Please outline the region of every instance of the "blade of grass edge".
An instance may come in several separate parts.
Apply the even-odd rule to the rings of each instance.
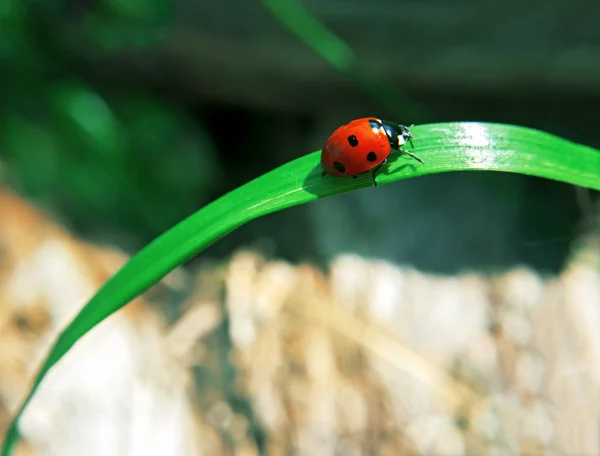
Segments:
[[[9,427],[3,443],[1,456],[10,456],[19,438],[17,423],[46,374],[75,343],[95,326],[140,295],[174,269],[220,238],[249,221],[272,212],[334,195],[372,186],[372,178],[369,173],[357,179],[322,176],[319,164],[320,151],[315,151],[281,166],[228,193],[193,214],[154,240],[135,255],[103,285],[59,336],[39,370],[31,389]],[[420,165],[405,155],[395,155],[388,165],[376,176],[379,185],[434,173],[475,170],[519,173],[551,179],[600,191],[600,151],[536,130],[512,125],[469,122],[421,125],[412,128],[415,138],[415,153],[426,162]]]
[[[427,118],[427,108],[422,104],[412,99],[382,79],[366,65],[362,64],[355,52],[345,41],[328,28],[315,17],[297,0],[262,0],[263,7],[290,32],[294,34],[316,53],[358,86],[368,93],[382,105],[401,118],[408,116],[416,122]]]

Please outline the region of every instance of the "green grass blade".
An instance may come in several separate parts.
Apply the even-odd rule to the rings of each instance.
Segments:
[[[322,58],[373,97],[382,105],[398,116],[397,122],[408,116],[415,122],[428,117],[425,106],[411,99],[392,85],[383,80],[365,64],[361,60],[347,43],[329,29],[308,12],[298,0],[262,0],[263,7],[269,12],[291,33],[295,35]]]
[[[17,424],[19,417],[48,371],[85,333],[145,291],[172,270],[217,240],[241,225],[260,216],[307,202],[373,185],[371,176],[367,174],[358,179],[346,178],[322,177],[319,165],[319,151],[301,157],[259,177],[213,202],[181,222],[148,245],[126,263],[113,277],[108,280],[60,335],[40,369],[29,394],[10,426],[2,447],[2,456],[9,456],[18,438]],[[426,162],[422,165],[405,155],[391,157],[389,164],[378,173],[377,181],[380,185],[424,175],[444,172],[478,170],[512,172],[552,179],[600,191],[600,151],[565,140],[547,133],[527,128],[507,125],[466,122],[422,125],[411,128],[416,139],[414,153]]]

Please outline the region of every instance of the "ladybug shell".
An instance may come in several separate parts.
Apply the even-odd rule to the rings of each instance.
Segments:
[[[391,145],[380,120],[376,118],[362,118],[353,121],[336,129],[327,140],[323,148],[321,156],[321,166],[326,174],[337,176],[353,176],[367,172],[383,162],[391,152]]]

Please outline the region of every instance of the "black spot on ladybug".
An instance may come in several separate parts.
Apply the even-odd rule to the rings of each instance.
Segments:
[[[338,172],[343,173],[345,172],[345,166],[341,163],[337,161],[334,161],[333,164],[335,168]]]
[[[354,135],[349,135],[347,139],[349,144],[353,147],[356,147],[359,143],[357,137]]]
[[[377,160],[377,156],[376,153],[371,151],[367,155],[367,160],[370,162],[375,162]]]

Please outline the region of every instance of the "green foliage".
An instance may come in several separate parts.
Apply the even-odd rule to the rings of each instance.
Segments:
[[[130,95],[122,100],[108,100],[82,82],[71,80],[43,87],[35,105],[28,110],[14,100],[14,109],[0,117],[5,162],[10,183],[26,195],[51,207],[59,207],[63,213],[75,214],[80,228],[98,233],[113,225],[131,233],[154,233],[196,207],[198,201],[212,189],[221,173],[216,163],[216,149],[208,135],[191,122],[183,113],[143,96]]]
[[[319,165],[319,150],[290,162],[250,182],[218,199],[181,222],[149,244],[123,266],[93,297],[59,337],[39,371],[32,388],[20,411],[11,424],[2,449],[2,456],[9,456],[18,437],[17,424],[19,417],[48,371],[84,334],[146,290],[175,268],[217,240],[250,220],[286,208],[373,185],[371,174],[367,174],[357,179],[348,178],[322,177]],[[426,163],[421,165],[405,155],[395,155],[376,177],[380,185],[435,173],[458,171],[498,171],[519,173],[556,180],[600,191],[600,151],[571,142],[543,132],[526,128],[499,124],[469,123],[446,123],[416,126],[412,131],[417,139],[415,151]]]
[[[126,237],[147,239],[207,201],[221,176],[216,147],[202,126],[178,107],[158,100],[143,92],[122,94],[96,87],[73,72],[65,62],[69,60],[69,50],[81,44],[84,49],[98,48],[107,50],[141,48],[161,42],[172,23],[172,4],[169,0],[147,1],[104,0],[69,14],[64,0],[30,3],[12,0],[3,0],[0,4],[0,158],[6,167],[3,178],[25,196],[61,214],[69,214],[73,227],[87,235],[104,237],[111,233],[121,241]],[[65,45],[73,35],[79,37],[74,47]]]
[[[372,96],[380,105],[385,107],[395,114],[398,119],[411,118],[413,122],[423,121],[427,116],[427,109],[384,81],[367,66],[363,64],[352,48],[342,39],[325,26],[305,9],[297,0],[262,0],[263,7],[268,11],[291,33],[295,35],[314,51],[362,90]]]
[[[86,33],[89,33],[95,42],[100,44],[106,50],[118,50],[126,46],[144,47],[164,41],[171,31],[173,16],[172,10],[174,2],[170,0],[104,0],[99,3],[98,8],[86,13],[82,25]]]

